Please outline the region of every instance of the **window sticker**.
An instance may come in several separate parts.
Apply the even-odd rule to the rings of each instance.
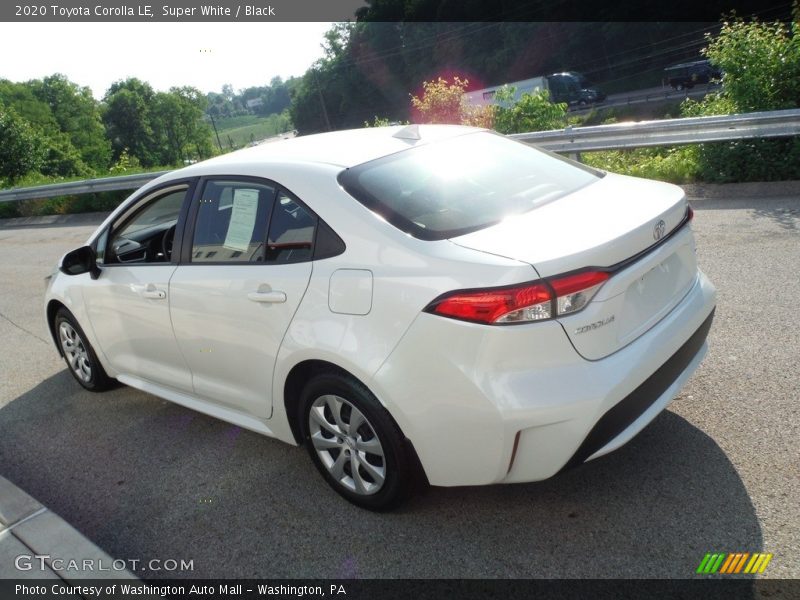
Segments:
[[[224,248],[245,252],[249,248],[255,226],[258,203],[259,190],[251,189],[236,189],[234,192],[231,216],[224,244]]]

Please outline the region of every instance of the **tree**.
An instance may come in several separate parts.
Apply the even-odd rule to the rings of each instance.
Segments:
[[[440,77],[435,81],[424,81],[422,85],[423,91],[422,97],[412,95],[411,99],[412,111],[415,121],[426,123],[455,124],[492,128],[494,124],[496,107],[492,105],[473,106],[468,103],[464,94],[469,82],[454,75],[452,82]]]
[[[175,164],[191,158],[201,159],[212,155],[211,129],[202,119],[208,102],[206,98],[198,89],[188,86],[171,88],[167,93],[158,93],[154,96],[151,111],[151,120],[158,145],[159,163],[164,164]]]
[[[43,174],[57,176],[89,175],[92,170],[84,161],[80,153],[73,144],[69,134],[61,129],[61,126],[48,102],[38,97],[36,92],[41,90],[43,82],[38,80],[23,83],[14,83],[7,81],[0,81],[0,101],[24,120],[35,133],[40,145],[42,160],[38,168]],[[68,100],[63,110],[70,111]]]
[[[104,97],[105,109],[103,117],[116,161],[125,149],[144,166],[149,167],[158,164],[159,158],[153,135],[150,111],[155,93],[150,85],[135,78],[113,83]]]
[[[62,74],[55,74],[29,83],[34,96],[48,105],[60,131],[66,135],[70,143],[77,151],[82,162],[94,169],[103,170],[108,167],[111,157],[111,145],[105,134],[105,129],[102,122],[98,103],[94,99],[88,87],[81,87],[71,82]]]
[[[455,76],[451,83],[441,77],[434,81],[426,81],[422,83],[423,90],[422,97],[411,96],[411,104],[414,111],[414,120],[426,123],[453,124],[460,124],[464,121],[466,108],[464,97],[464,92],[468,84],[466,79],[462,80]]]
[[[38,169],[44,161],[43,142],[40,135],[23,119],[12,109],[3,107],[0,103],[0,178],[4,179],[13,184],[17,180],[27,174]]]
[[[765,23],[734,18],[724,21],[719,36],[710,36],[704,53],[723,73],[723,86],[720,92],[708,96],[700,102],[686,101],[682,107],[683,116],[700,116],[795,108],[800,106],[800,11],[795,3],[795,19],[790,25],[779,22]],[[743,181],[793,179],[800,178],[800,140],[796,137],[787,139],[757,139],[736,141],[723,144],[701,144],[696,149],[700,176],[707,181]]]
[[[494,127],[498,132],[506,134],[549,130],[563,128],[566,123],[566,114],[568,106],[566,103],[551,103],[548,91],[542,90],[532,94],[526,92],[514,103],[515,88],[506,86],[496,93],[495,98],[498,103],[494,116]]]

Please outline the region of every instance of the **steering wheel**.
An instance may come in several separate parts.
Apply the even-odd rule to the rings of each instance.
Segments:
[[[174,225],[167,229],[162,237],[161,242],[161,249],[166,261],[168,262],[171,260],[171,256],[173,247],[173,242],[176,229],[176,225]]]

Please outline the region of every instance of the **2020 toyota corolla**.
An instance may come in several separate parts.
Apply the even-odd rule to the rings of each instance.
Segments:
[[[44,310],[55,342],[77,381],[89,390],[101,390],[118,381],[251,430],[294,444],[305,444],[316,466],[334,490],[360,506],[377,509],[398,504],[420,480],[443,486],[535,481],[612,451],[628,441],[670,403],[703,358],[715,304],[715,289],[696,264],[691,210],[680,187],[600,172],[488,131],[456,126],[408,126],[336,132],[258,146],[174,171],[144,186],[113,212],[82,247],[66,255],[48,285]]]

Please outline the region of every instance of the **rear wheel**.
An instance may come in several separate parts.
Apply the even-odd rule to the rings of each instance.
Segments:
[[[103,391],[113,386],[113,380],[108,377],[80,326],[70,312],[63,308],[56,313],[54,320],[55,330],[59,345],[70,372],[80,385],[91,391]]]
[[[314,464],[326,480],[339,494],[356,505],[372,510],[385,510],[396,506],[410,495],[415,478],[414,462],[406,440],[387,412],[365,386],[353,378],[337,373],[326,373],[315,377],[306,385],[301,395],[302,420],[306,446]]]

